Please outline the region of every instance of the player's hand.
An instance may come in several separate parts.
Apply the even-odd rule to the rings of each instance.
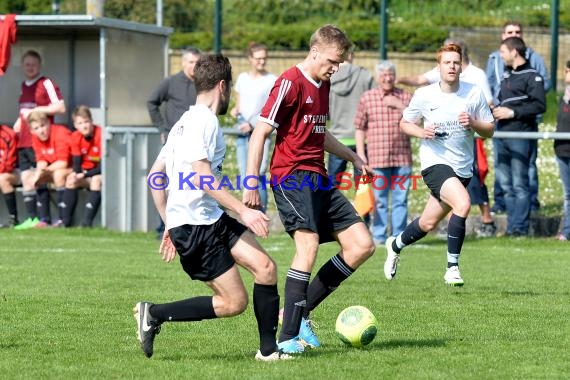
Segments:
[[[433,125],[426,126],[423,130],[423,134],[421,138],[426,139],[433,139],[435,136],[436,130],[436,126],[432,124]]]
[[[462,128],[469,129],[472,125],[472,121],[471,116],[466,112],[464,111],[459,114],[459,123],[464,127]]]
[[[36,169],[35,174],[33,179],[33,183],[35,188],[39,187],[39,186],[48,182],[51,180],[51,172],[45,169]]]
[[[362,172],[362,176],[367,176],[371,181],[374,174],[372,168],[368,166],[367,162],[364,160],[359,156],[357,156],[357,158],[353,163],[354,167],[359,168]]]
[[[248,207],[252,209],[260,209],[261,207],[261,198],[258,190],[256,189],[245,189],[243,193],[242,199],[242,203]]]
[[[243,223],[258,237],[267,238],[269,233],[269,219],[263,212],[249,208],[245,208],[240,214],[240,218]]]
[[[169,234],[167,230],[165,230],[163,236],[162,240],[160,245],[159,252],[162,256],[162,258],[165,262],[169,263],[173,261],[176,256],[176,250],[170,238]]]

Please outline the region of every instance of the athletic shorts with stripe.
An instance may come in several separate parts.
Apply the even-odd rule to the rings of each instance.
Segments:
[[[169,229],[169,235],[179,255],[182,266],[184,270],[193,280],[208,281],[213,280],[229,270],[236,263],[231,254],[231,249],[237,242],[247,228],[236,220],[225,213],[216,222],[211,225],[183,225]]]
[[[338,189],[332,186],[329,177],[325,177],[315,172],[301,170],[295,171],[279,184],[272,188],[280,218],[287,232],[292,236],[294,231],[301,229],[306,229],[318,233],[320,243],[334,241],[333,232],[338,232],[354,224],[362,221],[354,207]]]

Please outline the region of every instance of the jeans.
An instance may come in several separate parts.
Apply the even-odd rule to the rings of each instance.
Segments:
[[[236,139],[236,153],[239,172],[240,176],[242,180],[246,176],[247,166],[248,146],[249,142],[249,135],[245,136],[238,136]],[[271,143],[271,138],[267,138],[264,144],[263,156],[260,169],[260,176],[265,176],[267,169],[269,150]],[[261,186],[260,185],[259,192],[263,208],[262,212],[266,210],[268,201],[267,189]],[[266,182],[269,184],[269,181]]]
[[[531,210],[534,211],[540,209],[540,204],[538,198],[539,187],[538,170],[536,164],[538,149],[538,144],[534,144],[530,160],[529,173],[529,189],[531,201]],[[500,186],[498,179],[495,176],[494,187],[494,202],[493,209],[504,210],[506,209],[504,198],[504,193]],[[496,151],[494,148],[494,155],[495,167],[498,161]]]
[[[375,199],[375,207],[372,225],[372,232],[374,240],[378,242],[384,242],[387,237],[389,210],[388,204],[389,200],[389,195],[391,192],[391,230],[390,236],[396,236],[406,228],[408,215],[407,201],[410,184],[411,167],[405,166],[403,167],[374,168],[374,175],[379,177],[375,178],[372,186]],[[405,181],[400,180],[404,177]]]
[[[333,178],[333,186],[339,185],[339,181],[336,178],[337,174],[342,172],[346,172],[347,165],[347,161],[333,154],[329,154],[328,159],[327,173]],[[361,170],[354,168],[354,176],[361,175]],[[346,146],[354,152],[356,152],[356,146],[352,145],[348,145]]]
[[[566,238],[570,238],[570,157],[557,157],[557,161],[559,168],[560,177],[562,181],[564,194],[564,213],[563,224],[561,232]]]
[[[504,193],[505,202],[507,214],[507,234],[528,234],[531,202],[529,198],[530,193],[529,184],[529,168],[533,149],[536,145],[536,140],[508,139],[493,139],[497,156],[496,177]]]

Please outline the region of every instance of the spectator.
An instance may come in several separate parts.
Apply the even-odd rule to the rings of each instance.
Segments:
[[[498,49],[489,55],[486,69],[486,73],[493,97],[493,107],[500,104],[498,97],[501,87],[501,82],[504,78],[505,64]],[[535,144],[531,153],[531,159],[529,169],[529,180],[531,203],[531,210],[536,211],[541,207],[538,199],[539,184],[538,171],[536,166],[537,150],[537,145]],[[545,93],[550,89],[550,82],[548,72],[542,57],[531,48],[527,47],[524,56],[529,63],[531,68],[535,69],[539,73],[543,79],[542,83]],[[492,212],[497,213],[503,213],[506,209],[504,198],[504,190],[500,187],[498,179],[495,176],[494,187],[494,204],[492,208]],[[523,29],[521,24],[516,21],[507,21],[503,26],[501,40],[511,37],[518,37],[523,39]],[[497,170],[498,158],[496,153],[497,149],[495,145],[494,152],[494,158],[495,170]],[[538,125],[541,119],[541,115],[537,115],[537,122],[533,131],[538,131]]]
[[[189,108],[196,103],[196,92],[194,82],[194,68],[200,57],[200,51],[192,47],[188,47],[182,53],[182,70],[178,73],[165,78],[153,92],[147,101],[147,108],[151,119],[153,123],[160,131],[161,143],[165,143],[169,132],[172,127]],[[164,103],[164,117],[160,108]]]
[[[54,123],[54,115],[66,113],[66,107],[60,89],[54,81],[40,74],[42,60],[40,54],[32,49],[22,55],[22,67],[25,79],[21,86],[21,92],[19,100],[19,116],[14,125],[14,130],[18,135],[18,165],[20,172],[23,190],[24,202],[28,217],[25,221],[14,228],[19,230],[35,227],[40,221],[37,216],[37,194],[34,185],[34,169],[36,165],[36,160],[32,146],[32,135],[26,120],[28,115],[32,112],[43,112],[48,118],[50,123]]]
[[[33,111],[28,116],[26,120],[30,128],[32,135],[32,141],[34,152],[36,159],[36,167],[32,182],[37,190],[38,206],[40,221],[35,227],[40,228],[51,226],[50,196],[47,184],[53,184],[56,191],[56,197],[58,209],[58,220],[54,223],[53,227],[63,227],[63,196],[65,188],[66,177],[72,172],[71,165],[70,145],[71,133],[67,127],[60,125],[52,124],[49,118],[45,113],[38,111]]]
[[[87,106],[81,105],[74,110],[72,116],[75,129],[71,136],[71,146],[70,150],[71,154],[73,171],[66,178],[63,200],[64,205],[63,222],[65,227],[71,227],[73,216],[77,202],[79,189],[84,188],[89,189],[89,197],[85,205],[84,220],[81,225],[84,227],[91,227],[100,205],[101,201],[102,176],[101,173],[101,127],[93,124],[92,118],[90,110]]]
[[[537,115],[546,111],[546,102],[542,76],[532,67],[525,57],[527,49],[522,39],[518,37],[509,37],[502,42],[500,49],[501,57],[507,67],[498,96],[498,106],[493,109],[493,114],[497,122],[497,131],[514,132],[529,132],[537,130]],[[536,147],[537,140],[533,140],[502,138],[495,138],[494,142],[497,156],[496,175],[504,194],[507,216],[507,235],[523,236],[528,234],[531,205],[529,183],[529,167],[531,163],[532,153]]]
[[[8,214],[8,223],[1,226],[11,228],[18,224],[17,201],[16,203],[15,187],[19,181],[19,174],[16,168],[17,158],[17,140],[15,132],[9,127],[5,125],[0,125],[0,188],[7,206]]]
[[[559,168],[560,176],[563,185],[564,195],[564,215],[561,232],[558,236],[558,240],[566,241],[570,239],[570,140],[555,140],[554,144],[554,148]],[[557,125],[556,132],[561,132],[570,133],[570,61],[567,61],[565,71],[565,82],[566,86],[564,94],[560,100],[557,118]]]
[[[329,130],[331,134],[347,147],[356,152],[355,128],[354,121],[358,104],[363,93],[375,87],[374,77],[370,74],[368,70],[352,63],[354,58],[354,46],[351,46],[346,59],[340,66],[338,72],[331,77],[331,87],[329,105],[330,103],[330,123]],[[346,171],[347,167],[347,161],[333,154],[329,154],[327,169],[329,175],[332,176],[334,185],[339,185],[339,180],[337,175]],[[354,168],[354,176],[361,175],[360,169]]]
[[[236,139],[236,150],[237,160],[240,176],[242,180],[246,177],[246,173],[248,149],[249,140],[262,108],[277,77],[266,70],[266,65],[268,57],[267,49],[265,45],[257,43],[250,43],[247,52],[250,65],[250,71],[239,74],[235,87],[236,93],[236,100],[234,108],[231,111],[231,115],[237,118],[237,122],[236,126],[241,133]],[[265,176],[271,140],[269,136],[265,141],[264,146],[262,163],[260,171],[260,175]],[[262,211],[266,211],[268,200],[267,191],[263,185],[260,189],[260,194],[262,202]]]
[[[407,203],[412,165],[412,159],[410,138],[399,130],[399,122],[402,116],[402,112],[410,102],[411,94],[395,86],[396,72],[394,64],[389,61],[383,61],[376,66],[377,80],[378,87],[363,94],[358,105],[354,122],[354,126],[356,130],[356,152],[374,171],[376,177],[372,186],[375,198],[375,211],[373,216],[372,231],[373,238],[376,245],[385,243],[388,231],[389,197],[391,193],[391,236],[395,236],[404,230],[407,223]],[[365,147],[365,139],[367,143],[367,151]]]

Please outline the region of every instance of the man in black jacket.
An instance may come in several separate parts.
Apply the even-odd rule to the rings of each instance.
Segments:
[[[194,73],[194,67],[200,57],[200,50],[193,48],[186,48],[182,54],[182,70],[178,73],[168,77],[163,80],[151,95],[147,101],[147,107],[153,124],[160,129],[162,143],[164,144],[171,128],[190,107],[196,103],[196,92],[193,79]],[[160,110],[161,103],[165,103],[164,118]]]
[[[546,103],[543,79],[537,71],[531,67],[525,57],[526,47],[522,39],[518,37],[510,37],[501,42],[500,53],[506,67],[499,94],[499,105],[493,109],[493,115],[497,121],[497,131],[528,132],[536,130],[536,115],[544,113],[546,109]],[[536,140],[514,139],[495,139],[498,158],[498,164],[496,170],[496,176],[505,195],[505,200],[507,215],[507,235],[522,236],[528,235],[530,211],[529,178],[528,172],[532,150],[535,148]]]

